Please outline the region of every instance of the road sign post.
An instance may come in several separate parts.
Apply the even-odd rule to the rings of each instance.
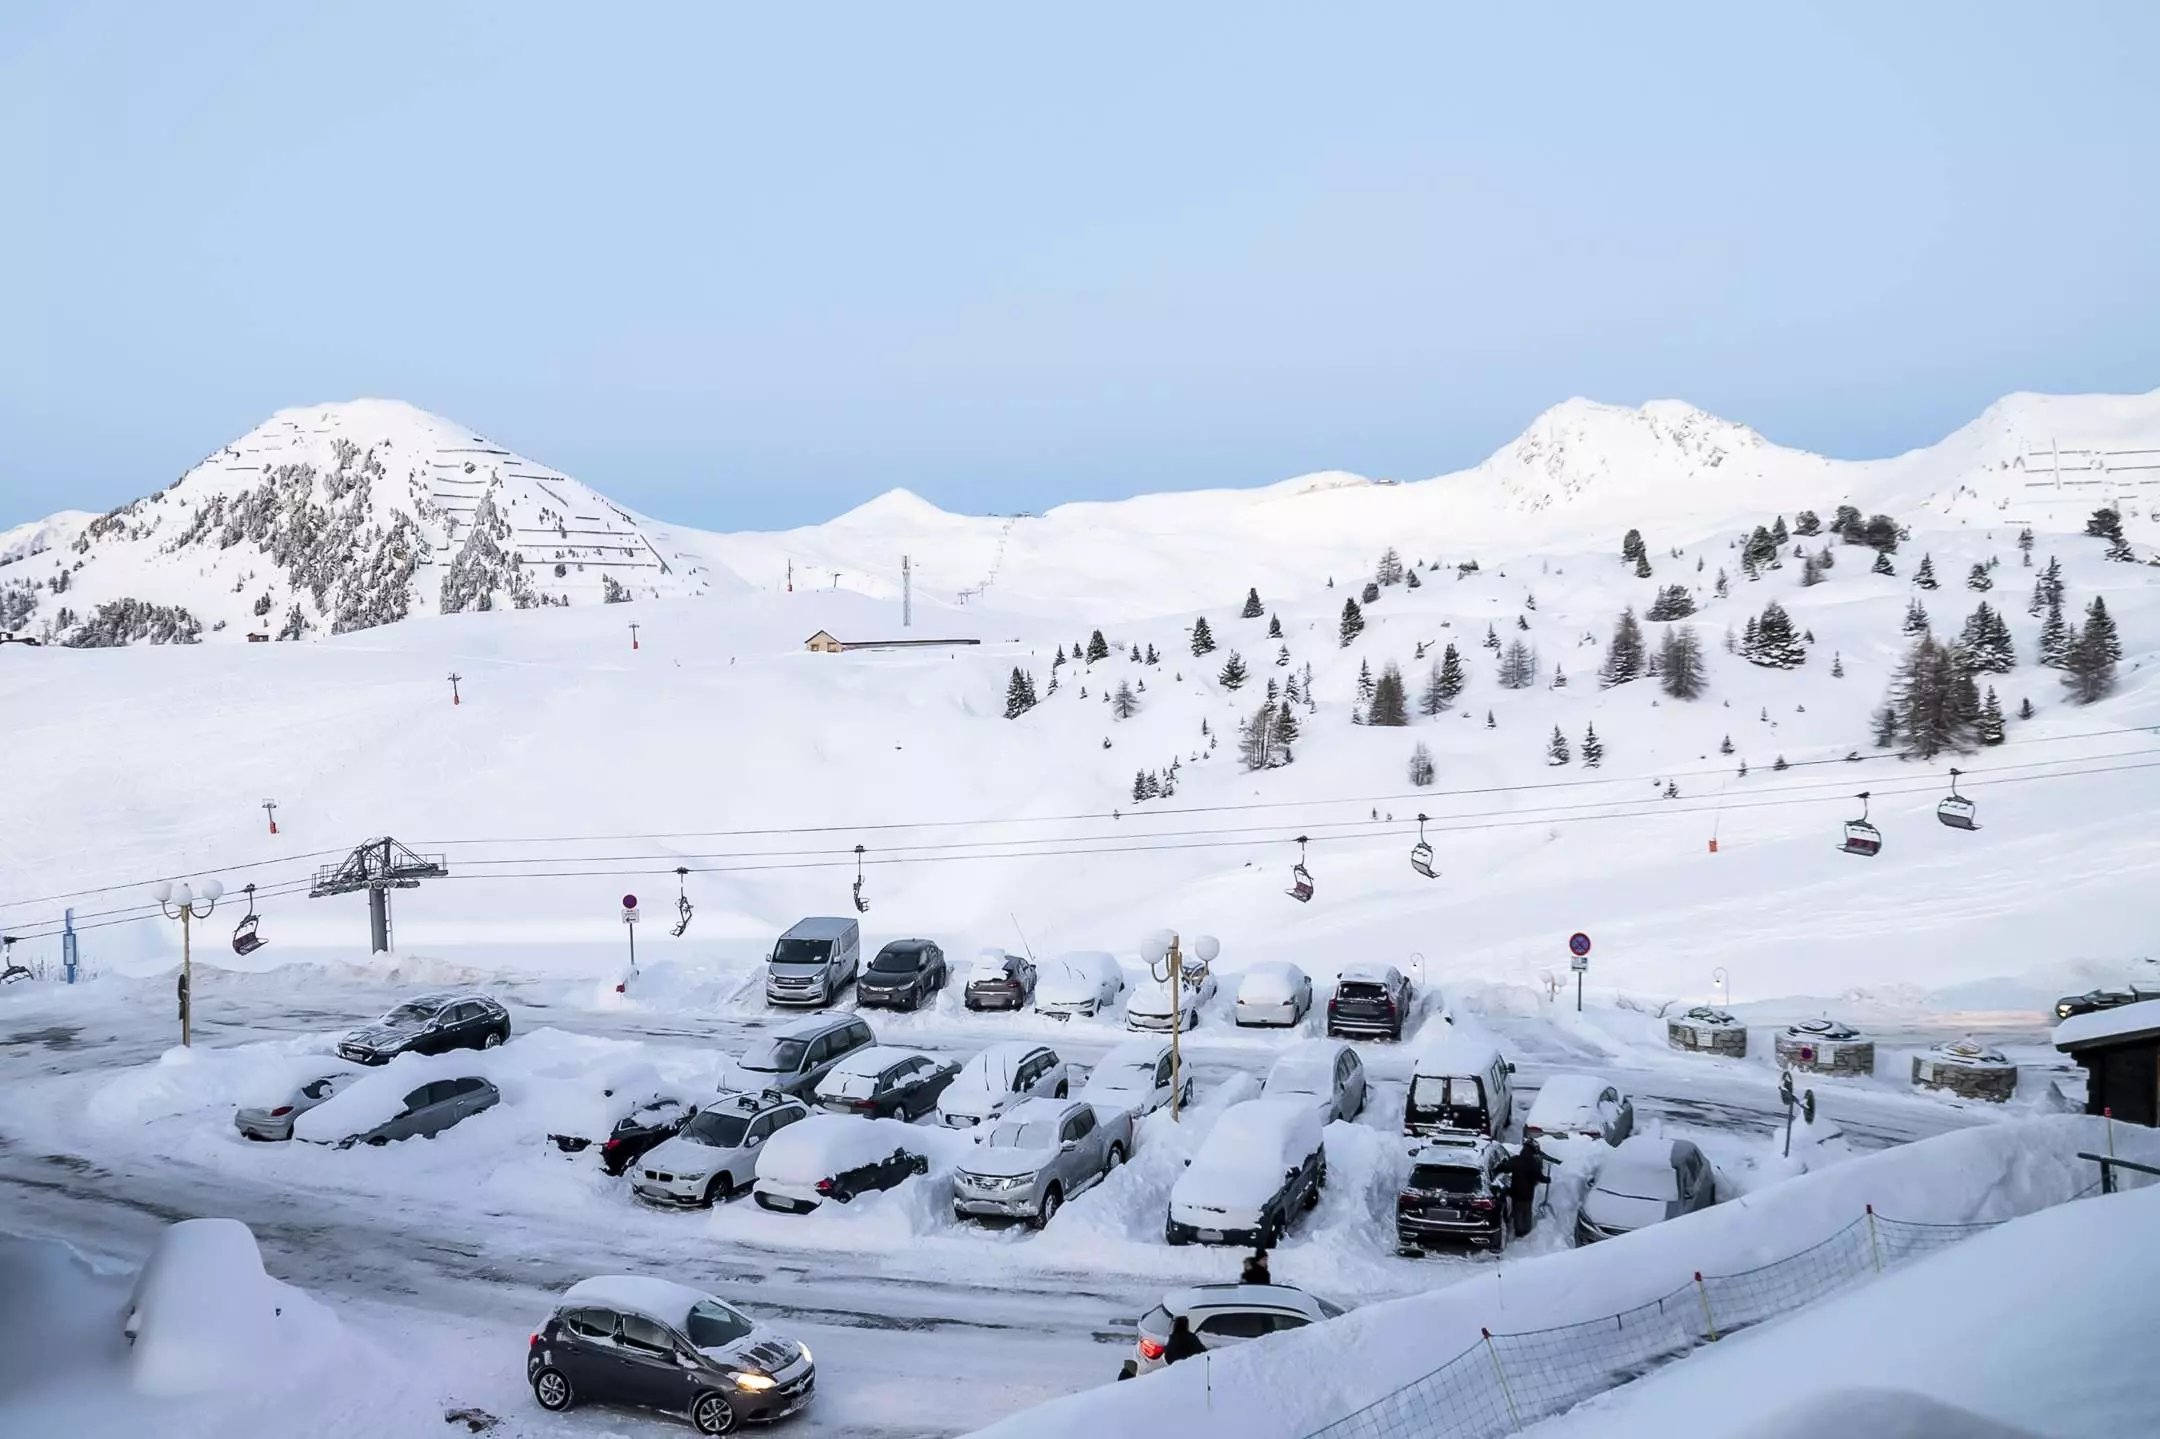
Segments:
[[[621,899],[621,918],[626,927],[629,945],[630,972],[634,975],[636,971],[635,948],[635,927],[639,919],[638,897],[633,893],[625,893]]]
[[[1583,977],[1588,967],[1588,959],[1592,946],[1590,938],[1585,932],[1576,932],[1569,937],[1568,946],[1571,957],[1571,968],[1576,978],[1577,998],[1576,1008],[1578,1013],[1582,1012],[1583,998]]]

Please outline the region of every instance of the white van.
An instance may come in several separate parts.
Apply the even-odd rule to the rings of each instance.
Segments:
[[[854,918],[814,917],[799,921],[781,936],[770,957],[764,995],[769,1005],[822,1007],[831,1004],[845,986],[856,981],[859,964],[860,942],[859,924]]]
[[[1512,1076],[1514,1068],[1490,1041],[1452,1031],[1417,1054],[1405,1106],[1404,1133],[1423,1136],[1466,1131],[1499,1138],[1512,1120]]]

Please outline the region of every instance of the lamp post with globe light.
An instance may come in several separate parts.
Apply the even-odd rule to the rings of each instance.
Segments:
[[[192,976],[191,953],[191,923],[194,918],[207,918],[224,891],[221,882],[213,879],[204,881],[199,893],[185,883],[162,882],[153,892],[165,917],[181,921],[183,934],[183,966],[179,982],[179,1011],[182,1045],[191,1047]]]
[[[1154,979],[1168,987],[1171,1005],[1171,1051],[1172,1065],[1170,1105],[1172,1123],[1179,1122],[1183,1089],[1181,1046],[1185,976],[1190,971],[1196,985],[1203,980],[1219,951],[1219,942],[1210,935],[1197,935],[1192,948],[1198,963],[1188,965],[1184,958],[1178,933],[1163,928],[1153,932],[1143,941],[1142,954]]]

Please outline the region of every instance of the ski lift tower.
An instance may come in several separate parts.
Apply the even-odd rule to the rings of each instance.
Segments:
[[[342,862],[318,869],[309,892],[310,899],[366,891],[369,898],[372,952],[381,953],[391,949],[389,890],[417,888],[422,880],[446,877],[448,871],[442,855],[420,855],[391,837],[372,839],[355,848]]]

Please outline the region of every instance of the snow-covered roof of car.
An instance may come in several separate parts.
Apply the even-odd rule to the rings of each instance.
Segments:
[[[1049,1097],[1029,1097],[1007,1109],[998,1121],[999,1125],[1061,1121],[1070,1111],[1081,1106],[1081,1100]]]
[[[792,1020],[771,1031],[771,1037],[797,1039],[812,1038],[828,1030],[850,1022],[856,1016],[841,1014],[814,1014]]]
[[[1116,957],[1108,951],[1081,951],[1062,952],[1051,959],[1050,964],[1072,967],[1087,972],[1112,967],[1119,967]]]
[[[1340,1041],[1318,1038],[1307,1038],[1291,1044],[1271,1068],[1263,1087],[1264,1092],[1278,1092],[1290,1085],[1298,1085],[1302,1092],[1323,1093],[1332,1091],[1337,1056],[1348,1047]]]
[[[1436,1039],[1421,1047],[1413,1059],[1413,1076],[1476,1076],[1485,1074],[1501,1056],[1497,1046],[1488,1038],[1443,1028]]]
[[[1369,962],[1357,962],[1344,966],[1339,973],[1339,981],[1350,981],[1392,984],[1400,980],[1401,975],[1396,966]]]
[[[1287,961],[1262,961],[1248,967],[1240,978],[1238,993],[1241,998],[1256,999],[1290,999],[1305,976],[1299,966]]]
[[[1603,1158],[1594,1183],[1600,1183],[1609,1176],[1616,1178],[1625,1174],[1652,1173],[1677,1168],[1678,1152],[1683,1145],[1694,1148],[1688,1141],[1661,1136],[1643,1134],[1630,1136]]]
[[[1117,969],[1115,958],[1105,953],[1095,952],[1059,956],[1039,967],[1037,981],[1037,1001],[1066,996],[1092,998],[1110,974]]]
[[[1045,1047],[1037,1041],[1023,1040],[1009,1040],[995,1043],[965,1062],[955,1083],[991,1088],[1010,1087],[1012,1075],[1027,1058]]]
[[[1576,1073],[1551,1075],[1541,1087],[1532,1105],[1532,1114],[1558,1108],[1589,1108],[1595,1106],[1604,1090],[1611,1086],[1610,1081],[1595,1075]]]
[[[672,1280],[644,1276],[612,1275],[591,1277],[574,1283],[557,1301],[557,1309],[587,1305],[643,1315],[671,1325],[681,1325],[693,1307],[716,1296]]]
[[[852,1051],[837,1062],[827,1073],[828,1077],[835,1075],[875,1076],[887,1068],[910,1058],[926,1058],[936,1063],[939,1057],[914,1048],[882,1044],[877,1044]]]
[[[1129,1068],[1144,1068],[1153,1070],[1169,1047],[1168,1039],[1139,1038],[1121,1042],[1108,1052],[1092,1073],[1098,1076],[1112,1069]]]
[[[1163,1296],[1162,1307],[1172,1315],[1189,1314],[1197,1309],[1263,1307],[1296,1311],[1326,1318],[1329,1303],[1295,1286],[1270,1284],[1211,1283],[1190,1286],[1170,1291]]]
[[[2058,1051],[2160,1031],[2160,999],[2153,999],[2073,1016],[2060,1022],[2054,1032],[2053,1041]]]
[[[1488,1136],[1464,1132],[1457,1135],[1434,1137],[1412,1153],[1412,1165],[1434,1165],[1464,1167],[1481,1167],[1497,1141]]]
[[[1251,1168],[1263,1166],[1279,1180],[1279,1161],[1304,1157],[1320,1144],[1321,1123],[1315,1110],[1306,1100],[1261,1098],[1236,1103],[1225,1110],[1207,1135],[1188,1173],[1205,1168]]]
[[[896,1149],[923,1155],[931,1152],[924,1129],[897,1120],[816,1114],[783,1128],[765,1143],[756,1162],[757,1176],[784,1182],[813,1182],[891,1155]]]

